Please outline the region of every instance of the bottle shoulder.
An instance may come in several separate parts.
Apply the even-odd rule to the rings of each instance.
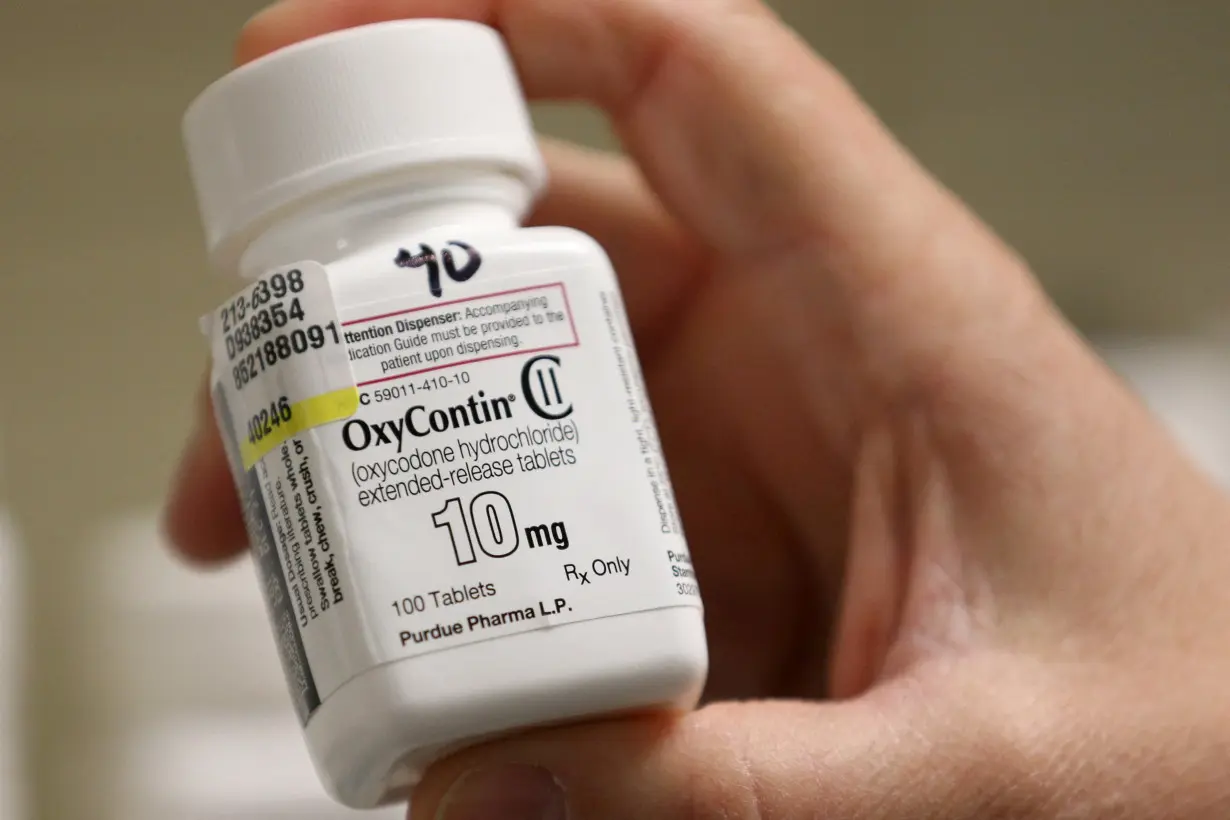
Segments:
[[[532,226],[513,230],[468,234],[447,231],[436,232],[435,238],[441,247],[465,245],[493,262],[499,261],[501,269],[512,275],[537,269],[574,267],[581,268],[610,268],[610,262],[605,250],[594,238],[574,228],[563,226]],[[446,235],[455,238],[445,240]]]
[[[594,278],[596,284],[609,285],[615,278],[607,253],[595,239],[570,227],[550,226],[500,230],[429,229],[402,242],[382,243],[352,251],[324,265],[339,303],[369,303],[385,297],[452,290],[469,292],[497,287],[499,283],[551,272],[564,278],[579,277]]]
[[[541,248],[544,252],[582,261],[588,261],[609,265],[609,260],[605,250],[598,241],[589,235],[575,228],[564,226],[537,226],[520,229],[517,233],[521,242],[534,247]]]

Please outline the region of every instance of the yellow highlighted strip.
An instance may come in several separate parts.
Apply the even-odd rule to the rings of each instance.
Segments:
[[[251,469],[259,460],[291,438],[309,429],[350,417],[360,408],[358,387],[350,387],[304,400],[292,405],[290,419],[280,423],[269,433],[254,442],[241,434],[240,449],[245,471]]]

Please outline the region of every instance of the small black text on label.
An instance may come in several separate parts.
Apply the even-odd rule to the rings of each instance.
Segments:
[[[234,328],[239,326],[249,315],[268,303],[285,298],[289,295],[301,293],[305,287],[302,271],[295,269],[285,273],[279,272],[259,281],[220,309],[219,313],[224,333],[228,333]]]
[[[263,408],[248,421],[248,442],[254,445],[270,435],[283,424],[289,424],[293,418],[293,410],[287,397],[283,396],[271,403],[268,408]]]
[[[430,376],[416,382],[407,382],[365,391],[360,394],[360,404],[365,406],[396,401],[414,396],[420,393],[426,393],[455,386],[468,385],[471,381],[471,373],[463,370],[451,375]]]
[[[426,593],[413,594],[391,603],[393,608],[398,617],[406,617],[425,612],[430,608],[441,609],[476,600],[494,597],[498,593],[495,584],[488,582],[481,582],[443,589],[430,590]]]
[[[232,372],[235,389],[241,390],[254,381],[263,373],[282,362],[312,350],[323,349],[328,343],[341,344],[341,337],[335,322],[330,322],[326,325],[312,325],[301,327],[268,339],[262,344],[255,346],[234,365]]]
[[[233,361],[247,349],[278,329],[284,328],[292,321],[303,321],[306,317],[299,298],[291,299],[289,304],[279,301],[254,312],[244,321],[230,331],[225,338],[228,360]]]
[[[469,615],[464,622],[438,623],[430,627],[416,630],[401,630],[397,638],[402,646],[438,642],[469,633],[502,627],[534,622],[541,618],[549,618],[565,612],[571,612],[572,608],[564,598],[555,598],[551,600],[540,600],[529,606],[520,607],[498,612],[486,612]]]
[[[593,584],[595,579],[599,579],[611,577],[630,577],[631,560],[620,555],[610,559],[596,558],[588,565],[582,567],[572,563],[563,564],[565,580],[572,582],[580,586]]]

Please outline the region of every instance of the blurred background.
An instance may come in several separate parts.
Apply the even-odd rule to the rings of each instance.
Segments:
[[[205,353],[195,321],[234,287],[206,277],[201,240],[178,140],[179,117],[196,92],[227,69],[233,35],[260,4],[254,0],[0,0],[0,443],[0,820],[205,820],[228,818],[320,820],[352,816],[329,805],[315,782],[286,699],[255,584],[245,563],[202,577],[174,563],[158,542],[157,507],[193,413],[196,383]],[[1065,312],[1129,378],[1211,472],[1230,479],[1230,350],[1225,337],[1230,251],[1230,5],[1220,0],[1035,0],[1031,2],[779,0],[780,12],[849,77],[911,150],[1028,257]],[[602,120],[585,111],[550,106],[537,112],[544,131],[610,146]]]

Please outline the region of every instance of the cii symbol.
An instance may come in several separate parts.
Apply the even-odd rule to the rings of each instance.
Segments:
[[[549,420],[558,420],[569,416],[573,411],[573,406],[566,398],[561,385],[561,362],[558,356],[544,354],[530,359],[523,367],[521,377],[521,388],[527,403],[533,412],[540,417]]]

